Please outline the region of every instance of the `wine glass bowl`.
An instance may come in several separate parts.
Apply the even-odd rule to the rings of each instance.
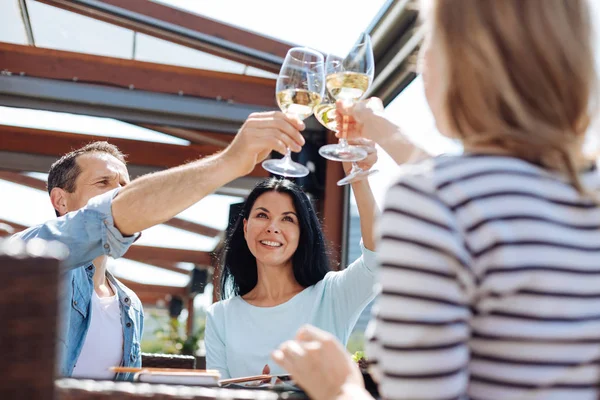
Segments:
[[[371,42],[368,34],[362,33],[356,43],[346,57],[340,57],[332,54],[328,54],[325,65],[326,83],[327,92],[336,100],[340,100],[345,103],[353,103],[359,101],[365,94],[373,80],[374,68],[374,62]],[[337,128],[342,135],[337,144],[325,145],[319,149],[320,155],[330,160],[346,162],[355,162],[366,158],[368,152],[357,146],[352,146],[348,144],[345,136],[347,132],[347,117],[344,115],[342,126]]]
[[[312,114],[315,106],[320,103],[325,91],[324,78],[324,62],[322,54],[307,48],[296,47],[289,50],[283,63],[276,84],[276,98],[279,108],[287,115],[303,120]],[[274,174],[289,177],[302,177],[309,174],[309,169],[302,164],[292,161],[289,147],[282,159],[269,159],[262,163],[263,168]]]

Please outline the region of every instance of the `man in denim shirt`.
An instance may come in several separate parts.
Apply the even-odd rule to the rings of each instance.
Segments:
[[[184,165],[141,177],[130,183],[127,169],[122,155],[117,148],[105,142],[96,142],[68,154],[53,164],[49,173],[48,186],[51,202],[59,218],[28,229],[17,236],[24,240],[36,238],[60,241],[69,248],[69,255],[63,262],[65,280],[61,291],[62,323],[59,335],[60,366],[59,373],[63,376],[81,376],[93,378],[112,378],[106,371],[109,366],[116,364],[128,367],[141,366],[140,345],[143,327],[143,309],[138,297],[109,273],[106,269],[107,256],[117,258],[123,256],[142,230],[167,221],[226,183],[249,173],[274,150],[284,154],[287,147],[298,153],[305,141],[299,131],[304,129],[304,124],[279,112],[252,113],[228,147],[222,152]],[[131,379],[130,374],[118,374],[115,379]]]

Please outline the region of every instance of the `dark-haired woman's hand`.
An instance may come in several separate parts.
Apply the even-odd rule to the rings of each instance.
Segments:
[[[232,166],[239,167],[242,175],[250,173],[254,168],[256,164],[266,159],[272,150],[285,154],[288,147],[295,152],[300,152],[305,141],[300,132],[306,127],[302,121],[290,117],[279,111],[252,113],[243,124],[231,143],[223,153],[224,156],[232,161]]]
[[[389,136],[394,134],[395,126],[384,117],[384,108],[380,99],[375,97],[352,104],[345,104],[341,101],[336,102],[338,125],[340,129],[335,135],[340,138],[344,133],[346,138],[364,137],[375,141],[376,142],[382,141]]]
[[[349,144],[363,147],[368,153],[367,158],[357,162],[358,166],[362,169],[366,171],[372,168],[378,159],[377,149],[374,141],[365,138],[357,137],[359,138],[348,139]],[[352,163],[343,162],[343,167],[346,174],[348,174],[352,167]]]

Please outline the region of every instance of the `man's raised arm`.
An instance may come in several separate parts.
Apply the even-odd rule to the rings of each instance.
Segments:
[[[119,191],[112,204],[112,212],[115,226],[125,235],[130,235],[155,225],[165,222],[219,188],[235,179],[251,172],[257,163],[261,162],[274,150],[284,154],[288,146],[294,152],[299,152],[305,141],[299,131],[304,128],[304,123],[287,117],[280,112],[253,113],[246,121],[232,142],[223,152],[174,168],[140,177]]]

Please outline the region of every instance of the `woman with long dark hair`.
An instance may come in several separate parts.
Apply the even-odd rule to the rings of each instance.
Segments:
[[[267,363],[271,352],[283,342],[292,338],[301,325],[311,323],[333,334],[345,344],[363,308],[374,298],[374,245],[372,228],[376,210],[376,205],[367,180],[354,183],[353,189],[361,219],[362,247],[363,255],[344,270],[337,272],[330,271],[328,252],[320,222],[308,196],[301,188],[288,180],[273,178],[259,183],[249,195],[237,220],[226,241],[222,257],[221,280],[221,301],[213,305],[208,311],[205,340],[207,356],[207,368],[219,370],[222,378],[248,376],[268,371]],[[372,142],[363,141],[371,155],[359,165],[368,170],[377,161],[376,152]],[[278,366],[271,373],[284,372]]]

